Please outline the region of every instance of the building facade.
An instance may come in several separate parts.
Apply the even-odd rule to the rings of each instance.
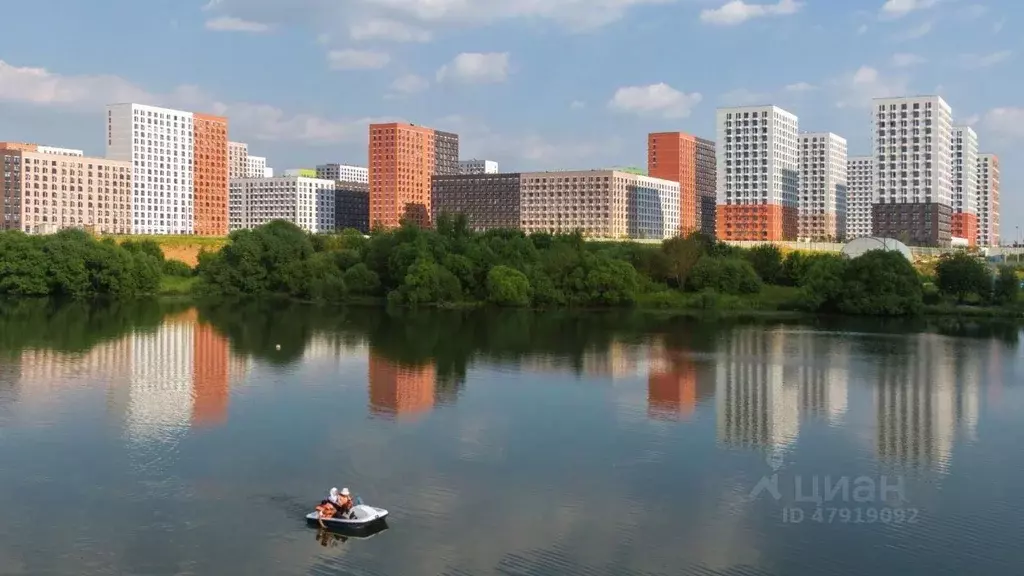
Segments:
[[[246,161],[245,178],[254,178],[273,177],[273,171],[266,166],[267,162],[265,157],[254,156],[248,155]]]
[[[977,244],[978,235],[978,188],[979,184],[978,173],[979,166],[978,157],[978,137],[974,130],[967,126],[953,126],[951,144],[952,168],[952,204],[951,237],[966,239],[971,247]]]
[[[519,228],[521,220],[521,177],[519,173],[472,173],[461,175],[432,176],[432,195],[431,199],[432,215],[434,222],[441,213],[462,214],[466,217],[469,227],[479,231],[503,228]]]
[[[228,120],[222,117],[196,113],[193,115],[194,129],[194,152],[193,171],[194,175],[193,224],[193,234],[206,236],[225,236],[228,232],[228,192],[229,188],[228,167]]]
[[[795,240],[798,232],[798,192],[799,188],[798,147],[798,117],[776,106],[718,108],[716,150],[717,178],[716,236],[725,241],[762,241]]]
[[[316,166],[317,178],[339,181],[368,184],[369,181],[368,168],[360,166],[347,165],[334,163],[329,163]]]
[[[681,224],[681,185],[678,181],[641,175],[630,174],[627,185],[627,235],[633,239],[666,239],[679,235]]]
[[[248,148],[246,143],[236,142],[228,142],[229,174],[229,179],[238,179],[250,177],[248,170]]]
[[[497,162],[490,160],[471,159],[459,161],[459,173],[464,175],[481,174],[494,174],[499,172],[499,166]]]
[[[653,177],[678,182],[680,186],[680,234],[685,235],[698,231],[713,235],[716,171],[714,142],[681,132],[662,132],[648,134],[648,163],[647,174]]]
[[[798,209],[798,240],[809,241],[839,241],[845,237],[848,183],[847,164],[847,141],[833,132],[818,133],[802,133],[799,137],[799,153],[800,169]]]
[[[987,153],[978,155],[979,202],[978,244],[985,246],[996,246],[1000,244],[1000,167],[997,155]]]
[[[872,156],[854,156],[847,159],[847,206],[845,237],[846,242],[861,237],[869,237],[873,235],[872,222],[872,208],[874,193],[873,181],[874,173],[874,160]]]
[[[37,150],[39,153],[64,156],[71,156],[84,157],[84,151],[79,149],[75,149],[47,146],[38,146]]]
[[[432,175],[458,175],[458,136],[452,133],[437,131],[431,128],[404,123],[370,124],[368,154],[369,162],[368,175],[370,194],[370,228],[380,227],[389,228],[397,227],[405,219],[421,226],[429,226],[431,211]]]
[[[50,151],[39,151],[33,144],[7,148],[0,142],[0,162],[3,172],[0,182],[0,196],[3,202],[3,217],[0,228],[31,233],[50,233],[67,228],[83,228],[106,234],[129,234],[132,229],[132,198],[130,162],[57,153]]]
[[[232,180],[230,184],[230,230],[249,229],[280,219],[292,222],[304,230],[312,233],[331,232],[335,230],[335,181],[295,176]]]
[[[926,246],[949,246],[951,241],[952,210],[952,109],[940,96],[897,97],[873,99],[874,152],[875,164],[873,219],[873,235],[895,238],[909,245]]]
[[[335,224],[336,230],[343,230],[349,228],[353,228],[364,234],[369,234],[369,188],[367,183],[336,181],[335,192]]]

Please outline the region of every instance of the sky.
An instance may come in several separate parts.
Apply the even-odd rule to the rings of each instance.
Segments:
[[[713,139],[716,107],[775,103],[799,116],[800,130],[834,132],[848,139],[850,155],[871,153],[870,98],[914,94],[941,94],[953,108],[955,120],[977,129],[981,150],[998,154],[1002,164],[1002,234],[1005,242],[1024,234],[1024,175],[1024,77],[1020,53],[1024,40],[1012,31],[1024,20],[1024,3],[1014,0],[479,0],[36,0],[5,3],[0,26],[0,139],[84,149],[87,154],[103,155],[103,106],[109,103],[130,101],[229,116],[230,139],[249,143],[250,154],[264,156],[276,171],[331,162],[366,164],[367,123],[399,119],[461,134],[461,157],[498,160],[503,171],[645,165],[647,132],[680,130]]]

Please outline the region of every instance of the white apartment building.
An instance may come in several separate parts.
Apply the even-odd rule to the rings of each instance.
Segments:
[[[490,174],[499,172],[499,166],[497,162],[491,160],[472,159],[459,161],[458,165],[460,174]]]
[[[627,233],[630,238],[639,239],[665,239],[674,237],[679,234],[681,211],[680,192],[681,188],[679,182],[635,174],[626,174],[632,180],[626,184],[627,200]]]
[[[845,236],[848,179],[847,168],[847,140],[833,133],[828,132],[799,134],[800,162],[798,241],[834,241]]]
[[[951,230],[952,237],[966,239],[972,244],[977,241],[978,187],[978,138],[976,132],[968,126],[954,126],[952,130],[951,146],[952,172],[952,204],[953,212]]]
[[[107,105],[107,136],[106,157],[110,159],[132,162],[132,234],[189,234],[193,232],[193,202],[194,194],[193,171],[193,113],[132,103]]]
[[[368,184],[368,167],[331,163],[316,166],[317,178],[330,180]]]
[[[263,177],[266,178],[273,178],[274,176],[274,171],[272,167],[265,167],[264,170]]]
[[[254,178],[273,177],[273,172],[271,168],[269,174],[267,174],[266,159],[265,157],[253,156],[249,155],[246,159],[246,166],[243,178]]]
[[[254,228],[274,220],[283,219],[294,223],[302,229],[312,233],[330,232],[335,230],[335,181],[297,176],[283,176],[285,177],[236,179],[230,182],[229,208],[229,227],[230,231]]]
[[[45,146],[39,145],[36,151],[43,154],[66,156],[84,157],[84,151],[79,149],[61,148],[59,147]]]
[[[902,235],[916,245],[943,245],[949,243],[952,208],[952,154],[950,148],[952,136],[952,109],[940,96],[912,96],[892,98],[877,98],[873,100],[873,150],[876,161],[875,185],[876,191],[874,202],[883,206],[874,224],[880,235],[899,239]]]
[[[999,201],[1000,187],[1000,170],[998,157],[994,154],[985,153],[978,155],[979,198],[978,239],[977,244],[984,246],[997,246],[1000,242],[1000,205]]]
[[[229,179],[237,179],[249,177],[247,170],[248,162],[248,148],[246,143],[228,141],[228,148],[229,174]]]
[[[874,193],[873,181],[874,169],[874,158],[870,156],[854,156],[847,159],[847,207],[845,240],[849,241],[857,238],[873,236],[872,221],[872,208]]]
[[[716,169],[716,190],[719,215],[716,233],[722,240],[794,240],[797,234],[799,180],[798,117],[776,105],[721,108],[717,110]]]

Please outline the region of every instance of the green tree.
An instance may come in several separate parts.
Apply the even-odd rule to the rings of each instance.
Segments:
[[[896,316],[912,315],[920,312],[923,306],[921,279],[911,263],[900,252],[881,250],[871,250],[848,262],[844,273],[843,294],[838,306],[840,312],[857,315]]]
[[[378,275],[367,267],[366,264],[360,263],[351,267],[344,273],[343,280],[349,291],[353,294],[365,296],[371,296],[379,294],[381,283]]]
[[[720,258],[706,257],[701,259],[695,267],[690,277],[690,287],[694,290],[700,292],[711,290],[719,293],[737,295],[758,293],[762,287],[761,279],[748,261],[737,258]]]
[[[999,267],[998,274],[995,281],[994,300],[1001,304],[1012,304],[1018,301],[1020,290],[1020,281],[1013,266],[1004,265]]]
[[[976,257],[962,252],[943,255],[936,267],[936,285],[942,293],[954,297],[958,303],[963,303],[970,299],[990,300],[992,288],[992,275],[986,265]]]
[[[761,279],[766,283],[773,284],[778,284],[783,278],[783,260],[781,252],[779,248],[773,244],[761,244],[746,251],[745,256]]]
[[[844,295],[847,261],[841,258],[819,258],[821,259],[806,260],[809,264],[808,268],[802,273],[800,282],[802,299],[808,309],[813,311],[830,312],[838,312]]]
[[[688,278],[702,256],[703,248],[699,238],[692,235],[686,238],[674,237],[664,241],[661,246],[666,261],[667,275],[673,279],[676,286],[683,290],[686,286]]]
[[[529,280],[525,274],[513,268],[506,266],[497,266],[488,271],[487,280],[488,301],[501,306],[529,306],[531,299],[531,288]]]

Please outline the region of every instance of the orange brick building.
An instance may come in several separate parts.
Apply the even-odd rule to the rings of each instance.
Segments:
[[[195,235],[214,236],[224,236],[228,234],[228,120],[224,117],[195,113],[193,117],[194,167],[193,179],[194,183],[193,230]]]
[[[399,226],[404,219],[425,227],[430,225],[432,175],[458,175],[458,135],[429,128],[405,123],[370,124],[368,149],[369,169],[369,215],[371,229],[378,227],[391,228]]]
[[[714,142],[681,132],[662,132],[648,134],[648,176],[680,182],[680,233],[685,236],[697,230],[714,236],[715,220],[716,169]]]
[[[430,411],[434,407],[436,400],[436,371],[434,365],[408,366],[393,362],[371,351],[369,357],[368,381],[369,386],[369,405],[371,413],[399,417]]]

